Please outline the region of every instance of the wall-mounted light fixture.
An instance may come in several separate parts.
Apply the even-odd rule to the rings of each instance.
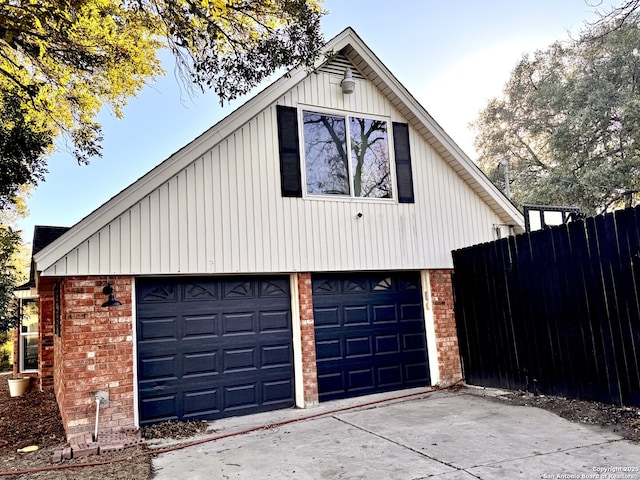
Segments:
[[[341,86],[343,94],[353,94],[355,87],[355,82],[353,78],[351,68],[347,68],[345,72],[343,80],[341,82]]]
[[[122,305],[122,303],[114,298],[113,290],[110,283],[106,283],[108,284],[102,290],[103,294],[108,296],[108,300],[101,305],[103,307],[118,306]]]

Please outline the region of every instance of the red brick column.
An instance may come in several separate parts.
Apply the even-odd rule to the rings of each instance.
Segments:
[[[439,373],[440,377],[439,381],[440,385],[449,385],[462,379],[462,374],[455,318],[451,275],[453,270],[429,270],[432,302]]]
[[[64,366],[63,362],[64,356],[64,349],[62,333],[63,322],[62,321],[65,309],[64,293],[65,283],[63,280],[59,279],[60,294],[58,299],[59,303],[58,307],[61,317],[60,322],[60,330],[59,334],[54,334],[54,341],[53,380],[54,390],[61,415],[63,421],[63,425],[66,425],[67,412],[62,410],[62,405],[66,405],[66,394],[64,378]],[[56,299],[52,292],[52,300],[50,308],[50,313],[46,313],[51,322],[55,322],[55,316],[54,312]],[[42,317],[42,309],[40,312]],[[39,293],[42,297],[42,292]]]
[[[54,381],[54,343],[55,339],[54,334],[54,289],[58,279],[50,277],[39,279],[39,303],[38,307],[39,319],[39,344],[38,348],[39,374],[40,387],[44,390],[53,389]]]
[[[55,337],[55,389],[63,423],[68,439],[87,432],[92,432],[95,426],[96,391],[108,392],[109,406],[100,409],[99,432],[103,433],[134,425],[134,403],[132,297],[132,282],[130,277],[109,277],[116,299],[122,302],[122,306],[102,307],[107,298],[101,291],[107,282],[107,277],[69,277],[62,280],[61,289],[62,310],[61,337]]]
[[[301,341],[304,403],[305,407],[315,406],[319,403],[317,377],[315,339],[313,307],[311,273],[298,273],[298,297],[300,316]]]

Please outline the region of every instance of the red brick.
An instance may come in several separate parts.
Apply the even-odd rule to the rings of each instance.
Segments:
[[[313,304],[311,274],[307,272],[298,274],[298,302],[300,313],[300,319],[301,323],[300,327],[302,352],[303,392],[304,401],[306,406],[316,405],[318,403],[317,380],[317,375],[315,349],[315,338],[313,314]]]
[[[117,415],[120,422],[132,425],[134,417],[133,392],[133,342],[125,339],[132,336],[131,299],[131,278],[116,276],[108,279],[113,287],[116,297],[124,303],[117,311],[103,309],[101,305],[105,298],[101,290],[107,282],[106,277],[81,276],[62,279],[40,278],[40,296],[41,336],[46,335],[43,345],[49,345],[46,355],[42,355],[48,370],[42,370],[41,374],[47,381],[47,385],[54,388],[68,437],[91,429],[95,412],[95,391],[109,389],[111,407],[109,414]],[[61,308],[62,312],[61,325],[63,335],[59,337],[53,333],[53,289],[60,280]],[[116,390],[106,386],[115,382],[120,387]],[[110,419],[107,415],[104,419],[105,424],[109,424]],[[109,339],[113,336],[117,337],[116,341]]]
[[[454,311],[452,286],[450,270],[433,270],[429,272],[430,278],[431,290],[438,363],[441,384],[450,384],[460,380],[462,376]]]
[[[58,463],[62,462],[63,452],[62,450],[57,450],[53,452],[51,460],[52,463]]]
[[[73,457],[75,458],[93,455],[97,455],[99,451],[99,445],[94,442],[86,444],[84,443],[73,447]]]
[[[124,443],[117,443],[119,444],[115,444],[105,445],[100,447],[100,453],[116,452],[121,451],[125,449],[125,447]]]

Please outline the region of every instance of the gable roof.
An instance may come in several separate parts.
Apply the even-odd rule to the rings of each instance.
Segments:
[[[36,265],[33,257],[44,248],[56,240],[62,235],[68,231],[70,227],[46,226],[35,225],[32,243],[31,261],[29,278],[28,282],[16,288],[16,290],[27,290],[36,286],[36,281],[35,277]]]
[[[54,242],[41,250],[35,256],[39,270],[45,270],[81,243],[90,237],[136,202],[147,195],[188,166],[196,158],[204,154],[215,145],[246,123],[259,112],[267,108],[310,73],[303,65],[290,71],[226,117],[84,218]],[[419,134],[429,142],[438,153],[451,167],[507,225],[513,225],[518,232],[524,231],[522,214],[490,181],[451,138],[366,45],[350,26],[324,45],[324,53],[339,53],[348,59],[366,79],[372,82],[391,102]],[[316,62],[316,69],[328,61],[323,58]]]

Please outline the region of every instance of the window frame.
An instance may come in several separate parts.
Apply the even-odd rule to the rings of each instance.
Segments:
[[[24,373],[37,373],[39,370],[39,357],[40,353],[39,348],[39,339],[40,321],[39,308],[40,308],[38,296],[27,296],[29,297],[20,298],[20,308],[21,320],[18,329],[19,333],[18,344],[18,362],[19,372]],[[37,306],[36,321],[37,328],[36,331],[23,332],[24,307],[26,302],[33,303]],[[25,368],[25,344],[24,342],[27,337],[35,338],[38,351],[36,361],[37,363],[35,368]]]
[[[299,149],[302,195],[303,199],[349,202],[391,203],[395,204],[399,203],[393,133],[393,122],[390,116],[379,115],[349,110],[333,109],[304,104],[298,104],[298,125]],[[306,150],[304,131],[304,112],[316,114],[339,117],[343,117],[345,122],[346,150],[348,158],[349,172],[349,194],[317,194],[308,192]],[[377,197],[359,197],[354,195],[353,161],[352,156],[350,122],[351,117],[371,120],[384,121],[386,125],[388,160],[392,193],[390,197],[383,198]]]

